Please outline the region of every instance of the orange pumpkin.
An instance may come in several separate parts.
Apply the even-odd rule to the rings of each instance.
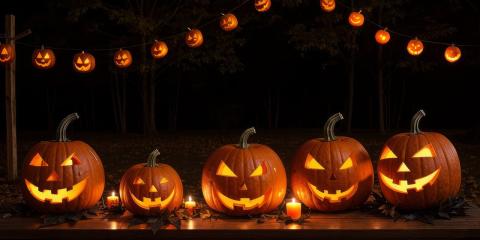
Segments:
[[[120,49],[116,52],[115,52],[113,60],[116,66],[120,68],[125,68],[129,67],[132,63],[132,56],[129,50]]]
[[[390,38],[390,35],[386,27],[385,29],[381,29],[376,32],[375,37],[376,42],[382,45],[384,45],[389,42]]]
[[[14,61],[15,57],[15,51],[12,45],[7,43],[3,44],[0,43],[0,63],[4,64],[11,63]]]
[[[168,52],[168,48],[167,44],[163,41],[157,41],[156,39],[151,48],[151,53],[152,57],[156,59],[160,59],[166,56]]]
[[[335,123],[343,118],[342,114],[338,113],[328,119],[324,127],[324,138],[311,139],[302,145],[298,150],[293,159],[291,177],[291,188],[296,198],[310,208],[322,211],[336,211],[354,208],[359,206],[365,202],[370,194],[373,183],[374,176],[372,163],[368,153],[362,145],[355,139],[348,137],[335,137],[334,130]]]
[[[351,12],[348,19],[349,24],[354,27],[361,27],[364,23],[364,17],[361,10],[357,12]]]
[[[239,144],[232,144],[223,146],[213,152],[209,157],[203,168],[202,179],[202,190],[205,201],[212,209],[229,215],[242,216],[266,213],[276,209],[282,202],[286,192],[286,185],[287,181],[284,167],[279,157],[272,149],[265,145],[259,144],[247,144],[248,137],[256,132],[254,128],[249,128],[241,135]]]
[[[185,37],[185,40],[188,47],[195,48],[200,47],[203,43],[204,39],[203,38],[202,32],[198,29],[189,29]]]
[[[34,67],[44,70],[44,69],[48,69],[52,68],[55,64],[56,62],[56,58],[54,52],[50,49],[45,49],[43,45],[40,49],[35,49],[32,56],[32,63]]]
[[[255,9],[259,12],[265,12],[269,10],[271,6],[271,0],[255,0],[254,3]]]
[[[377,172],[382,192],[386,199],[393,205],[403,209],[423,209],[437,206],[448,198],[456,196],[460,188],[461,182],[461,170],[459,158],[455,149],[451,142],[442,134],[434,132],[422,132],[419,128],[419,122],[425,115],[424,111],[420,110],[413,116],[411,124],[411,132],[398,134],[388,139],[384,146],[378,162]]]
[[[42,141],[34,145],[27,154],[23,165],[21,185],[24,199],[29,206],[35,210],[46,213],[57,213],[76,212],[93,207],[98,202],[102,195],[105,183],[103,166],[101,161],[95,150],[86,143],[81,141],[70,141],[66,136],[66,129],[72,121],[79,118],[78,113],[73,113],[64,118],[61,122],[57,130],[57,139],[53,141]]]
[[[326,12],[331,12],[335,9],[336,5],[335,0],[320,0],[320,5],[322,10]]]
[[[94,56],[89,53],[83,51],[80,53],[78,53],[74,55],[73,62],[73,67],[75,71],[82,73],[87,73],[92,72],[95,68],[95,60]]]
[[[418,39],[419,38],[414,38],[409,41],[407,45],[407,49],[408,53],[414,56],[418,56],[419,55],[423,52],[424,48],[423,42]]]
[[[451,63],[455,62],[459,60],[461,56],[461,49],[456,46],[452,44],[452,45],[446,48],[444,54],[445,59],[449,62]]]
[[[225,31],[231,31],[238,27],[238,21],[235,15],[228,13],[229,14],[224,14],[220,19],[220,27]]]

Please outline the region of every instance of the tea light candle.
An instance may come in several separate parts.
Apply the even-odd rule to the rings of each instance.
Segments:
[[[293,198],[292,201],[287,203],[286,205],[287,211],[287,215],[293,220],[298,220],[301,216],[301,203],[298,202],[297,203],[295,198]]]
[[[185,201],[185,208],[189,209],[190,210],[194,209],[196,206],[196,202],[192,200],[192,198],[193,197],[189,196],[188,201]]]
[[[112,195],[107,197],[107,201],[106,203],[108,208],[118,207],[120,202],[118,196],[116,196],[114,191],[112,191]]]

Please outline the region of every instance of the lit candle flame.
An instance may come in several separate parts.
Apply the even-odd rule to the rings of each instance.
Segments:
[[[296,201],[296,199],[294,198],[292,198],[292,203],[295,203]]]
[[[188,198],[189,200],[187,201],[192,201],[192,197],[190,195]]]
[[[115,191],[112,191],[112,195],[110,196],[115,196]]]

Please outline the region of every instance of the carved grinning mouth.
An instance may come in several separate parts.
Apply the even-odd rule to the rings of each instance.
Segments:
[[[337,189],[335,193],[329,193],[328,190],[320,191],[317,187],[312,184],[308,182],[307,182],[310,189],[314,194],[317,198],[323,201],[326,199],[331,203],[337,203],[342,201],[342,199],[348,199],[355,194],[358,188],[358,184],[353,185],[345,191],[338,190]]]
[[[232,210],[236,207],[240,207],[244,210],[250,210],[258,207],[259,208],[263,206],[265,198],[265,196],[270,194],[271,193],[271,189],[264,194],[254,199],[246,198],[240,198],[240,200],[236,200],[228,197],[223,194],[219,191],[217,191],[220,200],[224,206]]]
[[[133,200],[136,204],[138,206],[144,209],[149,210],[150,208],[159,207],[161,211],[162,210],[167,206],[168,206],[173,199],[175,193],[175,189],[173,189],[169,196],[167,198],[162,201],[161,197],[154,198],[152,201],[152,198],[144,197],[143,196],[143,200],[138,199],[131,191],[130,194]]]
[[[74,185],[71,190],[67,190],[67,188],[58,189],[56,194],[52,193],[52,190],[47,189],[40,191],[38,186],[37,186],[25,179],[25,183],[31,195],[38,200],[42,202],[49,202],[52,204],[61,204],[65,198],[69,202],[73,200],[79,196],[84,190],[86,186],[88,177],[78,183]]]
[[[424,177],[416,179],[414,184],[410,184],[409,185],[407,180],[400,180],[398,184],[394,183],[393,179],[386,176],[382,173],[379,173],[380,177],[380,179],[384,184],[385,185],[392,190],[399,193],[407,194],[409,189],[415,189],[417,193],[418,192],[422,191],[424,186],[428,185],[433,185],[438,177],[440,172],[440,168],[439,168],[432,173]]]

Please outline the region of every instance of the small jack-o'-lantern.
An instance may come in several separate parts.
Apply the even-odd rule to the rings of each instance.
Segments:
[[[82,51],[83,52],[74,55],[73,62],[73,66],[75,71],[82,73],[87,73],[92,72],[95,68],[95,60],[94,56],[89,53]]]
[[[45,49],[43,45],[40,49],[35,49],[32,56],[32,63],[35,68],[42,69],[42,70],[51,68],[55,65],[56,61],[56,58],[54,52],[50,49]]]
[[[349,209],[357,207],[365,202],[370,194],[373,183],[373,167],[368,153],[362,145],[362,144],[353,138],[341,136],[337,138],[334,133],[334,126],[337,121],[343,119],[342,114],[338,113],[328,119],[324,127],[324,138],[314,139],[308,141],[299,148],[293,159],[291,178],[291,188],[296,198],[310,208],[322,211],[335,211]]]
[[[349,24],[354,27],[361,27],[364,23],[364,15],[363,15],[361,10],[357,12],[351,12],[348,19]]]
[[[129,50],[119,49],[114,55],[114,59],[113,59],[116,66],[120,68],[125,68],[129,67],[132,63],[132,56]]]
[[[222,16],[219,23],[221,28],[225,31],[231,31],[238,27],[238,21],[235,15],[229,13],[222,15]]]
[[[271,6],[271,0],[255,0],[254,3],[255,9],[259,12],[265,12],[269,10]]]
[[[322,10],[326,12],[331,12],[335,9],[336,5],[335,0],[320,0],[320,5]]]
[[[381,29],[376,32],[375,37],[376,42],[382,45],[384,45],[389,42],[390,38],[390,35],[386,27],[385,29]]]
[[[175,170],[169,165],[160,163],[156,163],[156,159],[161,153],[156,149],[150,153],[146,163],[137,164],[128,169],[124,174],[120,182],[120,196],[125,208],[134,214],[147,216],[156,215],[160,215],[164,212],[171,212],[177,208],[182,204],[183,196],[183,187],[181,179]]]
[[[151,48],[151,53],[152,57],[156,59],[160,59],[166,56],[168,52],[168,48],[167,44],[163,41],[157,41],[156,39]]]
[[[381,189],[386,199],[395,206],[404,209],[423,209],[439,205],[443,201],[455,196],[459,192],[461,181],[461,170],[459,158],[455,149],[451,142],[442,134],[434,132],[422,132],[419,128],[419,124],[420,120],[425,114],[422,109],[413,116],[411,126],[411,132],[398,134],[388,139],[380,156],[377,169]]]
[[[203,44],[203,40],[204,41],[202,32],[198,29],[190,29],[189,27],[189,30],[186,35],[185,38],[186,43],[188,47],[195,48],[199,47]]]
[[[22,184],[23,196],[28,205],[39,212],[52,213],[57,213],[76,212],[93,207],[101,198],[105,183],[103,166],[101,161],[95,150],[86,143],[81,141],[71,141],[66,138],[66,130],[71,121],[79,118],[78,113],[73,113],[64,118],[61,122],[57,130],[57,140],[53,141],[43,141],[33,146],[26,156],[22,171]]]
[[[451,46],[447,47],[444,53],[444,56],[447,61],[451,63],[455,62],[459,60],[461,56],[461,49],[456,46],[452,44]]]
[[[4,64],[13,62],[15,58],[15,51],[12,45],[7,43],[3,44],[0,43],[0,63]]]
[[[225,213],[229,215],[245,216],[271,212],[277,208],[282,202],[286,192],[286,175],[284,167],[278,155],[270,147],[260,144],[247,144],[247,139],[255,132],[255,128],[249,128],[241,135],[239,145],[233,144],[222,146],[211,154],[206,163],[203,169],[202,178],[202,190],[206,203],[214,210]]]
[[[424,48],[423,42],[418,39],[419,38],[415,38],[411,40],[410,40],[407,45],[407,49],[408,53],[414,56],[418,56],[419,55],[423,52]]]

